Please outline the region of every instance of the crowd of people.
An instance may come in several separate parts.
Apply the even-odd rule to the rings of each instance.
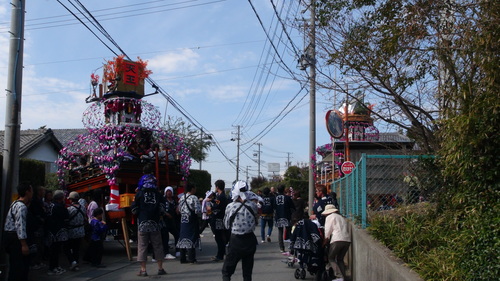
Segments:
[[[32,186],[28,183],[21,183],[17,189],[19,198],[11,204],[5,222],[4,231],[5,235],[4,244],[9,257],[10,264],[8,280],[27,280],[29,270],[38,270],[46,268],[49,276],[63,274],[67,270],[59,265],[60,257],[63,253],[69,264],[69,270],[78,271],[80,264],[80,251],[85,237],[88,242],[84,254],[83,260],[96,267],[104,267],[101,263],[103,248],[103,240],[106,234],[107,227],[103,219],[104,212],[97,202],[101,196],[97,194],[87,207],[87,200],[75,192],[71,192],[67,195],[61,190],[50,191],[38,186]]]
[[[182,194],[175,194],[174,188],[169,186],[160,191],[150,168],[145,167],[143,176],[139,181],[131,208],[137,229],[137,260],[140,264],[138,276],[147,277],[146,265],[148,254],[152,252],[153,259],[158,265],[158,275],[168,274],[163,267],[163,260],[179,259],[180,263],[197,264],[196,249],[200,244],[200,238],[205,228],[210,228],[218,248],[210,260],[222,263],[222,280],[230,280],[238,263],[242,262],[243,280],[251,280],[256,249],[259,242],[254,233],[256,226],[260,224],[260,243],[270,243],[274,226],[278,229],[278,248],[286,256],[293,256],[301,246],[296,242],[297,230],[313,222],[321,236],[322,248],[330,249],[320,254],[327,256],[336,270],[333,274],[345,278],[343,259],[350,244],[349,235],[345,221],[339,214],[335,194],[328,194],[325,186],[317,187],[311,216],[307,216],[307,202],[301,197],[299,192],[281,185],[276,188],[264,188],[255,194],[244,180],[235,182],[227,196],[224,180],[216,180],[212,190],[207,191],[204,198],[196,197],[196,186],[187,183]],[[9,280],[27,280],[28,271],[47,268],[47,275],[59,275],[67,271],[59,265],[60,256],[63,252],[69,264],[68,270],[79,271],[82,244],[86,247],[82,260],[97,268],[106,267],[102,263],[103,249],[108,227],[103,219],[103,204],[101,190],[94,190],[92,199],[73,191],[67,194],[60,190],[52,191],[22,183],[18,188],[19,199],[10,206],[4,227],[10,261]],[[48,260],[48,266],[42,262]]]

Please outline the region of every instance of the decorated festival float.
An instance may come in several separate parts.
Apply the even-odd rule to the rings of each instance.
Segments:
[[[104,66],[102,83],[99,83],[99,75],[91,74],[92,91],[86,102],[91,104],[83,114],[82,120],[87,132],[78,136],[62,149],[58,161],[58,174],[60,187],[68,192],[76,191],[82,195],[99,190],[103,198],[109,198],[109,202],[104,200],[107,222],[118,226],[116,238],[124,240],[129,259],[131,259],[129,240],[129,234],[133,232],[133,217],[129,208],[134,198],[138,182],[143,173],[143,168],[148,162],[154,166],[158,187],[173,186],[177,187],[177,192],[182,192],[191,162],[188,148],[181,138],[162,129],[160,123],[161,115],[155,107],[144,100],[144,81],[152,72],[146,69],[147,63],[138,58],[138,61],[127,61],[123,55],[106,62]]]
[[[363,103],[361,98],[355,101],[351,104],[345,104],[338,110],[330,110],[326,115],[326,126],[331,138],[331,142],[318,147],[315,152],[323,158],[318,163],[316,169],[316,185],[324,185],[329,188],[331,183],[335,180],[345,175],[341,169],[342,165],[347,161],[357,161],[357,155],[351,159],[351,149],[357,150],[364,149],[379,142],[380,136],[378,129],[374,125],[374,119],[370,116],[374,105],[367,103]]]

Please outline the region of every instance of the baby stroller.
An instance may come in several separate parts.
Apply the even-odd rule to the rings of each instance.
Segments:
[[[297,279],[305,279],[306,275],[306,271],[315,276],[317,281],[324,280],[328,280],[325,271],[325,252],[322,246],[322,238],[323,236],[317,224],[308,219],[298,221],[292,233],[290,247],[290,251],[295,256],[289,260],[288,265],[291,268],[295,262],[298,262],[299,266],[295,271],[294,276]]]

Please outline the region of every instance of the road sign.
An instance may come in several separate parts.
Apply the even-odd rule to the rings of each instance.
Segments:
[[[342,163],[341,168],[342,173],[346,175],[351,174],[353,169],[355,168],[355,164],[353,162],[349,161],[346,161]]]
[[[279,173],[280,171],[280,163],[268,163],[268,172],[272,173],[274,172]]]
[[[338,138],[342,137],[344,129],[343,122],[342,118],[338,112],[333,110],[329,110],[325,116],[327,129],[330,135],[334,138]]]

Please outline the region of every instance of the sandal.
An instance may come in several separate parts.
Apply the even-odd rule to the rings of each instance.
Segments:
[[[146,271],[142,271],[142,270],[136,275],[140,277],[144,277],[148,276],[147,272]]]

